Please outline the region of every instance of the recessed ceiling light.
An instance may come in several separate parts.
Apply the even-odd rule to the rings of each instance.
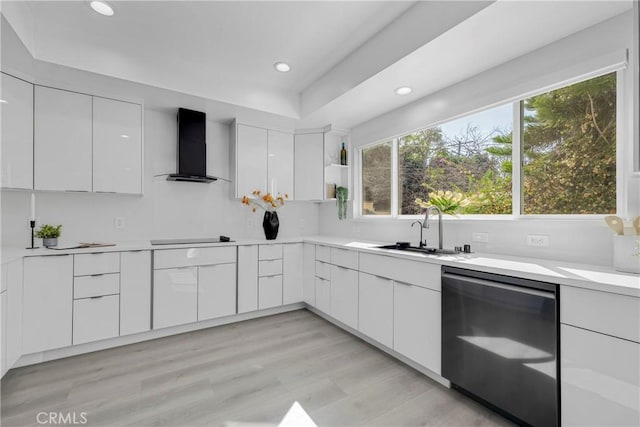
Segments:
[[[396,95],[402,95],[400,96],[406,95],[412,92],[412,88],[408,87],[400,87],[395,90]]]
[[[274,65],[275,69],[280,72],[286,72],[290,71],[291,67],[287,63],[283,62],[276,62]]]
[[[3,99],[0,99],[0,104],[5,104],[9,102]]]
[[[112,16],[114,13],[113,8],[106,3],[102,1],[100,1],[94,0],[96,1],[91,1],[90,4],[91,8],[98,13],[105,16]]]

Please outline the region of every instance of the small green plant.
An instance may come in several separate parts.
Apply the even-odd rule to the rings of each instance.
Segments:
[[[57,238],[60,236],[61,232],[62,225],[58,225],[56,226],[47,224],[43,224],[36,232],[35,237],[45,239],[53,238]]]

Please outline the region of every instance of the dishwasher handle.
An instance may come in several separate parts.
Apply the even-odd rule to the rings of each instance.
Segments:
[[[555,293],[553,292],[533,289],[525,287],[496,282],[453,274],[447,273],[442,273],[443,285],[444,283],[444,279],[451,279],[464,282],[467,282],[484,286],[502,289],[524,294],[555,300]]]

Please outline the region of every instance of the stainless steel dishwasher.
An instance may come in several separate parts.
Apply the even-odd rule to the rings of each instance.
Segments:
[[[519,423],[537,426],[559,426],[559,353],[558,296],[557,285],[546,283],[443,266],[442,275],[442,376],[448,379],[455,388]]]

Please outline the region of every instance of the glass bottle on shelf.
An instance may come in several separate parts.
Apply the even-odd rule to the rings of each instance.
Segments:
[[[340,151],[340,165],[347,165],[347,151],[345,147],[345,142],[342,142],[342,147]]]

